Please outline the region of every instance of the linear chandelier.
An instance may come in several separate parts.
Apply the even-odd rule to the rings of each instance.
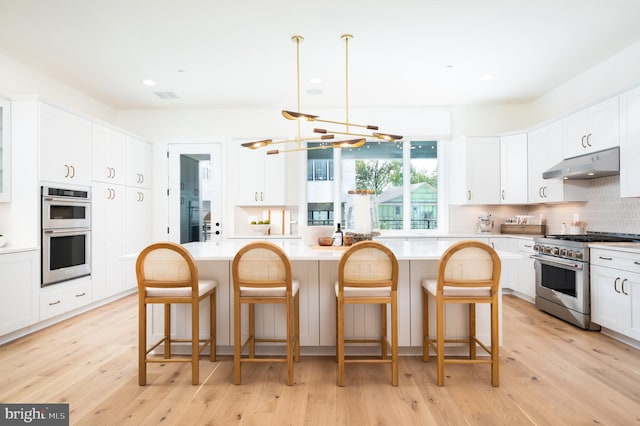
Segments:
[[[278,144],[296,143],[295,148],[281,149],[269,149],[266,155],[272,155],[289,152],[334,148],[357,148],[363,146],[368,138],[386,142],[394,142],[403,138],[399,135],[378,132],[378,126],[353,123],[349,121],[349,40],[354,37],[350,34],[343,34],[341,37],[345,42],[345,120],[341,121],[322,119],[317,115],[308,114],[300,112],[300,44],[304,39],[301,35],[295,35],[290,38],[296,45],[297,104],[297,111],[282,110],[283,117],[297,122],[297,137],[293,139],[280,140],[266,139],[242,143],[241,145],[250,149],[257,149]],[[344,130],[336,130],[324,128],[313,128],[314,136],[301,138],[301,125],[302,121],[322,123],[344,126]],[[370,133],[357,133],[350,131],[350,127],[356,127],[370,131]],[[357,138],[342,140],[335,140],[335,135],[354,136]],[[303,146],[303,142],[311,142],[318,141],[320,145],[309,147]]]

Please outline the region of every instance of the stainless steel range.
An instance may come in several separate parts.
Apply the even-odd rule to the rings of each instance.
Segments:
[[[536,254],[530,256],[535,259],[536,289],[536,306],[540,309],[584,329],[597,330],[601,327],[591,323],[590,318],[590,294],[589,243],[602,242],[640,241],[640,235],[597,232],[590,232],[586,234],[574,235],[547,235],[543,237],[534,239]]]

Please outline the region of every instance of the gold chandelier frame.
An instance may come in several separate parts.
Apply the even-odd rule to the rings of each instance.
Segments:
[[[300,44],[304,41],[304,37],[296,34],[290,38],[296,45],[297,106],[297,111],[282,110],[283,117],[289,120],[297,121],[297,137],[293,139],[280,140],[264,139],[242,143],[241,146],[251,149],[257,149],[278,144],[297,143],[297,147],[282,150],[278,149],[271,149],[267,151],[267,155],[272,155],[289,152],[304,151],[332,148],[358,148],[364,145],[368,138],[386,142],[394,142],[400,140],[403,136],[393,134],[377,132],[379,126],[353,123],[349,121],[349,41],[354,37],[350,34],[344,34],[340,37],[345,41],[345,121],[321,119],[318,115],[303,113],[300,110]],[[318,134],[311,137],[301,137],[301,121],[323,123],[344,126],[344,131],[321,128],[314,128],[313,133]],[[373,131],[370,133],[355,133],[350,131],[351,126]],[[358,138],[343,140],[335,140],[335,135],[355,136]],[[303,142],[315,142],[322,142],[321,145],[310,147],[303,146]]]

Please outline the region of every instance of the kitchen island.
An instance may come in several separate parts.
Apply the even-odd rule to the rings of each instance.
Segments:
[[[335,355],[335,300],[334,285],[337,279],[339,258],[348,247],[309,247],[300,240],[290,239],[274,242],[286,252],[291,261],[294,278],[300,281],[300,339],[303,355]],[[399,343],[401,354],[421,354],[422,342],[422,321],[421,282],[423,278],[436,276],[438,260],[453,241],[419,240],[392,240],[383,242],[396,254],[399,265],[398,299]],[[201,278],[218,280],[217,309],[217,346],[220,354],[233,354],[233,286],[231,276],[231,263],[237,251],[248,242],[241,240],[228,240],[221,243],[199,242],[183,244],[196,260]],[[377,337],[380,320],[379,307],[372,306],[348,306],[345,313],[345,337],[357,336]],[[256,333],[263,336],[280,338],[285,334],[284,323],[285,310],[283,306],[264,305],[256,307]],[[461,338],[467,336],[467,308],[463,305],[447,307],[445,331],[449,337]],[[190,333],[190,309],[186,306],[176,306],[172,319],[175,335],[184,336]],[[477,313],[478,338],[488,342],[490,333],[490,319],[488,306],[478,306]],[[159,338],[162,332],[162,307],[155,307],[149,318],[148,329],[151,337]],[[209,309],[204,302],[201,306],[201,328],[203,335],[208,332],[206,321]],[[503,261],[512,261],[520,258],[519,254],[497,251]],[[430,309],[434,316],[430,323],[435,328],[435,309]],[[358,348],[362,352],[369,352],[375,348]],[[464,348],[453,347],[447,350],[454,352]],[[500,313],[500,336],[502,330]],[[277,351],[281,348],[269,348]]]

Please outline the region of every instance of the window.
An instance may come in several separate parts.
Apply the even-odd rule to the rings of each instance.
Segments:
[[[340,158],[341,172],[339,177],[340,197],[340,213],[342,225],[348,230],[347,218],[352,195],[347,194],[351,190],[373,190],[375,195],[374,200],[380,230],[421,230],[438,228],[438,176],[437,172],[438,152],[436,141],[412,141],[403,143],[367,142],[362,148],[352,149],[342,149],[336,157]],[[307,186],[308,206],[308,225],[333,224],[334,212],[334,184],[333,167],[334,155],[331,149],[323,150],[307,150],[308,179]],[[410,175],[409,179],[405,181],[404,175]]]

